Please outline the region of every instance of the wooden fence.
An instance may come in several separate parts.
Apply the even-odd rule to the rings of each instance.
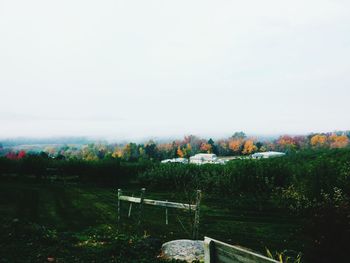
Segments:
[[[118,188],[118,223],[120,223],[121,205],[121,201],[125,201],[130,203],[129,208],[128,217],[130,217],[132,212],[132,207],[133,203],[139,204],[139,217],[138,224],[142,223],[141,222],[143,205],[149,205],[161,207],[165,207],[165,223],[168,224],[168,208],[182,209],[183,210],[194,211],[195,215],[194,217],[193,232],[193,240],[198,238],[199,221],[200,205],[201,195],[201,191],[199,190],[196,191],[196,204],[191,204],[172,202],[159,200],[145,199],[144,197],[146,189],[142,187],[140,197],[122,195],[122,190]]]
[[[207,237],[205,237],[204,241],[205,263],[279,263],[278,261],[271,259],[261,255],[242,248],[224,243]]]

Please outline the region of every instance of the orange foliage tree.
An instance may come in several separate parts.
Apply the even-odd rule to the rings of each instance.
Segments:
[[[330,143],[330,147],[333,148],[342,148],[346,147],[349,143],[349,140],[347,136],[345,135],[340,135],[332,134],[329,138]]]
[[[310,142],[312,146],[317,147],[321,147],[326,145],[327,141],[327,137],[328,136],[324,135],[316,134],[318,135],[314,135],[311,139]]]
[[[200,150],[203,151],[201,152],[212,153],[212,145],[208,143],[202,143],[200,147]]]
[[[279,147],[280,148],[284,150],[289,149],[295,149],[297,145],[297,144],[294,138],[290,136],[286,135],[279,137],[277,143]]]
[[[253,140],[251,139],[249,139],[245,141],[242,153],[245,154],[250,154],[256,151],[257,149],[256,145],[255,145]]]
[[[231,139],[229,142],[229,149],[236,153],[238,153],[240,151],[243,144],[243,140],[241,139]]]
[[[177,151],[177,156],[181,158],[185,157],[184,156],[184,153],[180,147],[179,145]]]
[[[115,158],[121,158],[123,156],[123,152],[122,149],[118,148],[120,147],[115,147],[114,152],[113,150],[112,157]]]

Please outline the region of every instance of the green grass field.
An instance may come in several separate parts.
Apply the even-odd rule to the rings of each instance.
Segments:
[[[156,257],[158,243],[180,238],[191,238],[191,214],[174,210],[169,211],[169,225],[165,225],[165,210],[161,208],[144,206],[141,226],[136,225],[139,218],[138,207],[134,205],[131,218],[127,218],[128,203],[123,203],[121,226],[117,226],[117,214],[116,189],[100,188],[81,185],[64,185],[55,183],[11,182],[0,182],[0,213],[2,222],[1,236],[2,244],[0,250],[2,256],[0,262],[44,262],[52,256],[58,262],[123,262],[121,253],[125,253],[126,258],[132,259],[135,252],[135,260],[129,262],[145,262],[139,257]],[[293,218],[282,211],[270,211],[266,209],[259,211],[247,208],[243,209],[233,208],[234,200],[225,200],[211,199],[204,192],[201,208],[200,238],[207,236],[255,250],[265,254],[265,246],[272,251],[282,251],[286,249],[303,252],[307,238],[302,236],[301,232],[302,222],[298,218]],[[183,201],[183,196],[179,193],[152,192],[152,189],[147,189],[146,198],[174,201]],[[148,251],[132,247],[140,245],[140,241],[130,242],[130,236],[149,236],[156,240],[157,245]],[[122,240],[117,245],[114,241],[118,239]],[[135,195],[139,194],[134,190]]]

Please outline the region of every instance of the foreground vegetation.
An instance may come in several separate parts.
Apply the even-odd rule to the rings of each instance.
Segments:
[[[187,166],[181,165],[162,165],[150,169],[140,176],[143,185],[161,189],[191,189],[195,188],[202,189],[213,196],[218,196],[231,201],[231,206],[237,209],[251,208],[262,212],[269,208],[294,217],[304,218],[304,227],[302,233],[310,238],[312,245],[305,252],[306,256],[317,258],[317,262],[336,260],[340,260],[346,257],[346,245],[350,240],[350,153],[349,149],[339,150],[307,151],[298,153],[275,159],[234,161],[224,166],[220,165]]]
[[[165,225],[164,209],[152,207],[145,207],[144,215],[141,226],[137,227],[138,215],[138,210],[136,206],[131,219],[127,217],[128,206],[123,204],[122,217],[122,224],[118,227],[116,221],[116,190],[109,188],[98,188],[90,186],[43,182],[15,182],[11,181],[3,181],[0,187],[1,238],[1,244],[0,253],[4,262],[44,262],[49,258],[54,258],[59,262],[161,262],[157,257],[160,253],[159,249],[162,243],[170,240],[191,237],[191,231],[190,220],[194,218],[185,212],[181,213],[174,210],[169,211],[169,225]],[[303,223],[297,218],[291,218],[276,211],[256,211],[247,207],[243,210],[230,207],[230,202],[204,196],[201,209],[202,217],[200,231],[200,239],[205,235],[260,251],[265,254],[265,246],[272,251],[281,251],[286,247],[298,251],[304,249],[297,239]],[[156,192],[149,189],[145,194],[150,198],[180,201],[182,197],[182,193]],[[134,195],[139,192],[135,188]],[[297,253],[289,251],[291,255]]]
[[[265,253],[267,247],[271,252],[287,250],[286,254],[292,256],[302,252],[303,262],[342,262],[346,256],[346,248],[350,241],[350,207],[349,203],[350,189],[350,150],[345,148],[306,151],[291,153],[281,158],[261,160],[235,160],[225,165],[201,165],[161,164],[149,161],[127,162],[117,159],[95,161],[51,159],[43,155],[29,155],[19,159],[0,158],[1,189],[0,194],[1,231],[2,254],[7,262],[24,262],[23,258],[31,262],[53,257],[64,262],[83,262],[96,260],[101,263],[101,258],[107,262],[141,262],[156,261],[161,243],[173,239],[190,237],[191,215],[172,212],[168,227],[164,222],[164,211],[156,208],[147,208],[141,226],[137,227],[133,220],[138,218],[136,211],[131,219],[127,218],[127,206],[123,208],[123,225],[116,227],[116,188],[131,189],[136,196],[140,187],[147,187],[147,198],[187,202],[191,200],[194,189],[202,189],[204,194],[201,210],[200,236],[205,235],[234,244],[238,244]],[[135,249],[143,252],[135,254]],[[34,241],[28,237],[34,235]]]
[[[2,220],[0,241],[1,243],[0,252],[2,256],[1,262],[127,262],[143,262],[148,263],[164,261],[157,258],[159,251],[159,242],[154,243],[152,239],[145,237],[131,236],[123,234],[111,226],[105,225],[95,228],[90,228],[81,232],[60,232],[53,228],[48,228],[39,224],[16,220],[8,221]]]

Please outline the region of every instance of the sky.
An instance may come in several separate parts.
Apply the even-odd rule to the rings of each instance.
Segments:
[[[96,136],[125,139],[178,136],[189,134],[219,136],[230,135],[237,131],[244,131],[249,134],[298,134],[350,129],[349,105],[350,87],[350,0],[315,0],[273,1],[250,0],[244,1],[214,0],[210,1],[128,0],[123,1],[113,0],[90,1],[86,0],[41,0],[0,0],[0,137],[6,138],[20,136],[39,137],[64,136]]]

